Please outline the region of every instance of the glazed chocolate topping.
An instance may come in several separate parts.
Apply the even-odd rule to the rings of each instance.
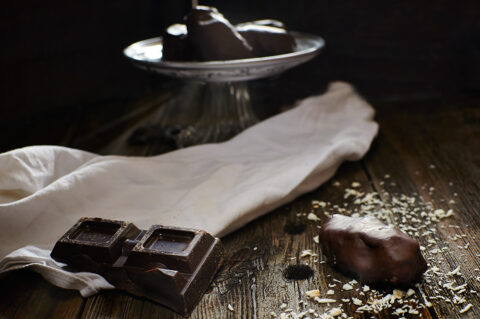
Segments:
[[[191,45],[195,57],[200,61],[227,60],[249,58],[254,57],[252,48],[247,42],[236,30],[230,23],[216,8],[203,6],[198,6],[186,16],[186,24],[188,31],[188,39]]]
[[[336,214],[322,227],[320,238],[324,254],[343,273],[357,277],[362,283],[383,284],[406,286],[420,279],[427,268],[427,264],[420,251],[419,243],[396,228],[384,224],[379,220],[371,216],[355,218]]]
[[[184,315],[189,314],[197,304],[224,260],[224,250],[219,239],[214,237],[203,231],[190,229],[155,225],[146,230],[139,229],[131,223],[97,218],[82,218],[56,242],[51,254],[52,258],[79,270],[94,272],[101,275],[117,288],[124,290],[135,295],[142,296],[164,305]]]
[[[261,25],[254,22],[252,23],[245,23],[237,26],[238,31],[248,42],[252,46],[254,55],[258,57],[282,54],[293,52],[295,47],[295,41],[292,35],[282,28],[268,25]]]
[[[239,24],[236,25],[237,28],[246,25],[252,24],[264,26],[268,26],[286,29],[284,23],[278,20],[272,19],[262,19],[260,20],[256,20]]]

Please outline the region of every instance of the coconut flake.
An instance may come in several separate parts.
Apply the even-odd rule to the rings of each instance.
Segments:
[[[307,215],[307,219],[309,220],[316,221],[321,221],[321,219],[315,214],[311,212]]]
[[[336,299],[324,298],[315,297],[314,299],[316,302],[321,304],[326,303],[335,303],[336,301]]]
[[[468,303],[470,304],[467,304],[464,308],[459,311],[460,314],[462,314],[468,311],[472,308],[472,304]]]
[[[308,291],[305,293],[307,297],[311,298],[318,297],[320,296],[320,292],[317,288],[317,290],[312,290]]]
[[[348,290],[346,291],[351,290],[353,289],[353,286],[348,283],[347,283],[345,284],[344,284],[342,288],[344,290]]]

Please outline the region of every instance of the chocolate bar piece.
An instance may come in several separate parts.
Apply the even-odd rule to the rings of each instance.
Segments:
[[[283,28],[270,25],[258,24],[255,22],[240,24],[236,26],[237,31],[240,33],[253,48],[253,54],[258,57],[282,54],[294,52],[295,48],[295,41],[292,35]],[[261,20],[260,23],[268,23],[268,20]]]
[[[345,274],[357,277],[363,283],[396,285],[401,286],[407,286],[411,283],[420,279],[427,268],[427,264],[420,251],[419,243],[396,228],[384,224],[379,220],[371,216],[355,218],[336,214],[322,227],[320,238],[324,255]]]
[[[201,230],[154,225],[147,230],[141,230],[131,223],[122,221],[108,220],[97,218],[82,218],[58,240],[51,254],[52,258],[82,271],[88,271],[100,274],[116,287],[138,296],[142,296],[166,306],[183,315],[188,315],[194,308],[213,279],[224,259],[224,249],[219,239],[212,236]]]
[[[214,7],[200,6],[196,6],[186,17],[186,24],[188,32],[188,40],[196,58],[200,61],[226,60],[252,58],[254,57],[252,48],[245,39],[241,36],[230,22]]]
[[[171,61],[184,61],[193,60],[193,57],[191,53],[191,48],[187,39],[187,27],[183,24],[174,24],[169,26],[163,34],[163,59]]]

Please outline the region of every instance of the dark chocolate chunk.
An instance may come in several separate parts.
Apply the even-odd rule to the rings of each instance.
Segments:
[[[250,58],[254,57],[252,48],[248,43],[236,30],[230,23],[215,7],[198,6],[186,16],[186,24],[188,32],[188,40],[192,48],[195,58],[200,61],[226,60]]]
[[[310,266],[302,264],[298,264],[296,265],[291,265],[286,268],[283,273],[284,278],[290,280],[304,280],[308,279],[313,276],[314,272],[312,268]]]
[[[163,35],[163,59],[173,61],[188,61],[193,59],[192,52],[189,43],[187,39],[187,27],[183,24],[173,24],[167,28]]]
[[[116,287],[138,296],[143,296],[170,308],[183,315],[188,315],[196,305],[209,285],[224,260],[224,250],[218,238],[213,237],[204,231],[182,228],[154,225],[148,231],[141,230],[131,223],[97,218],[82,218],[58,240],[51,254],[54,259],[82,271],[88,271],[100,274]]]
[[[295,222],[290,222],[286,224],[285,224],[283,229],[286,233],[294,235],[303,233],[306,229],[307,224]]]
[[[383,284],[405,286],[420,279],[427,268],[427,264],[420,251],[419,243],[396,228],[386,225],[379,220],[371,216],[355,218],[339,215],[335,215],[323,225],[320,236],[323,251],[329,260],[343,273],[357,277],[362,283]]]
[[[283,28],[270,25],[257,24],[255,21],[251,23],[244,23],[236,26],[237,30],[247,41],[252,46],[254,55],[258,57],[290,53],[294,51],[296,45],[293,36]]]

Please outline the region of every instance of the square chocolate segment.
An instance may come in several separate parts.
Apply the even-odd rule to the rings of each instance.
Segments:
[[[175,228],[158,225],[153,225],[146,233],[135,246],[130,253],[126,262],[126,266],[144,267],[151,268],[156,267],[174,269],[181,272],[188,273],[192,273],[214,240],[213,236],[206,236],[206,233],[201,231],[183,228]]]
[[[132,224],[120,221],[108,220],[97,218],[82,218],[65,234],[64,234],[56,244],[51,254],[53,258],[74,266],[78,263],[82,263],[79,259],[91,258],[98,262],[114,263],[121,255],[123,243],[128,238],[134,238],[141,231]]]
[[[146,241],[143,246],[146,248],[157,251],[175,253],[181,252],[186,250],[190,244],[195,235],[194,233],[185,231],[174,231],[167,229],[155,229],[151,235]]]
[[[107,244],[121,227],[122,224],[103,221],[95,221],[87,220],[82,222],[76,230],[71,234],[69,236],[70,239],[87,243],[94,243],[98,245]]]

